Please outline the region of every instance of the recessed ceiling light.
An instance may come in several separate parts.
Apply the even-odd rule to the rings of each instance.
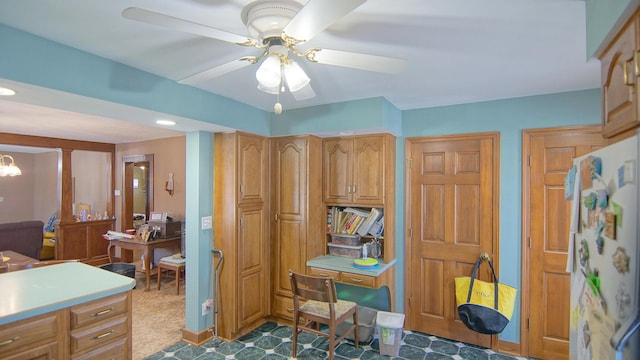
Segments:
[[[3,87],[0,87],[0,96],[12,96],[16,94],[16,91],[12,89]]]
[[[160,125],[171,126],[176,125],[176,122],[171,120],[156,120],[156,123]]]

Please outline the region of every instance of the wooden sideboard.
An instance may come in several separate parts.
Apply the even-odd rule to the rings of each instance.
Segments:
[[[113,230],[115,225],[115,219],[98,220],[68,223],[61,223],[56,226],[56,238],[55,259],[76,259],[91,265],[101,265],[109,262],[108,249],[109,242],[101,236],[109,230]]]

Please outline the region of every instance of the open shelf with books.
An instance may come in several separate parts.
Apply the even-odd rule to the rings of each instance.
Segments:
[[[331,250],[331,245],[333,238],[343,236],[352,238],[354,243],[348,245],[352,247],[361,246],[365,243],[371,242],[380,244],[380,251],[379,258],[384,259],[384,209],[374,207],[370,208],[335,206],[331,206],[327,208],[327,245]]]

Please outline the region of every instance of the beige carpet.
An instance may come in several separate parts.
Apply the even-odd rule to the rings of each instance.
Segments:
[[[184,281],[181,281],[180,295],[176,295],[175,276],[173,272],[165,273],[162,278],[161,290],[157,291],[157,279],[155,275],[151,276],[150,292],[144,292],[145,280],[144,273],[138,272],[136,276],[138,286],[132,292],[132,310],[133,314],[132,323],[133,360],[140,360],[178,342],[182,339],[182,329],[185,324],[185,296]]]

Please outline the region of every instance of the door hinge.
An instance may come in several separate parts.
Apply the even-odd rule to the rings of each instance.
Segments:
[[[532,248],[532,242],[531,237],[528,237],[528,244],[529,248]]]
[[[411,170],[413,163],[413,159],[411,158],[409,158],[409,167]]]
[[[531,167],[532,165],[532,157],[530,154],[528,157],[528,166]]]
[[[530,326],[530,318],[527,318],[527,327],[529,330]]]
[[[412,297],[409,297],[408,300],[408,305],[410,309],[411,307]]]
[[[412,239],[412,228],[409,228],[409,238]]]
[[[274,216],[274,219],[276,223],[278,220],[278,213],[276,212]]]
[[[242,184],[240,184],[240,194],[243,194],[243,191],[244,189]]]

